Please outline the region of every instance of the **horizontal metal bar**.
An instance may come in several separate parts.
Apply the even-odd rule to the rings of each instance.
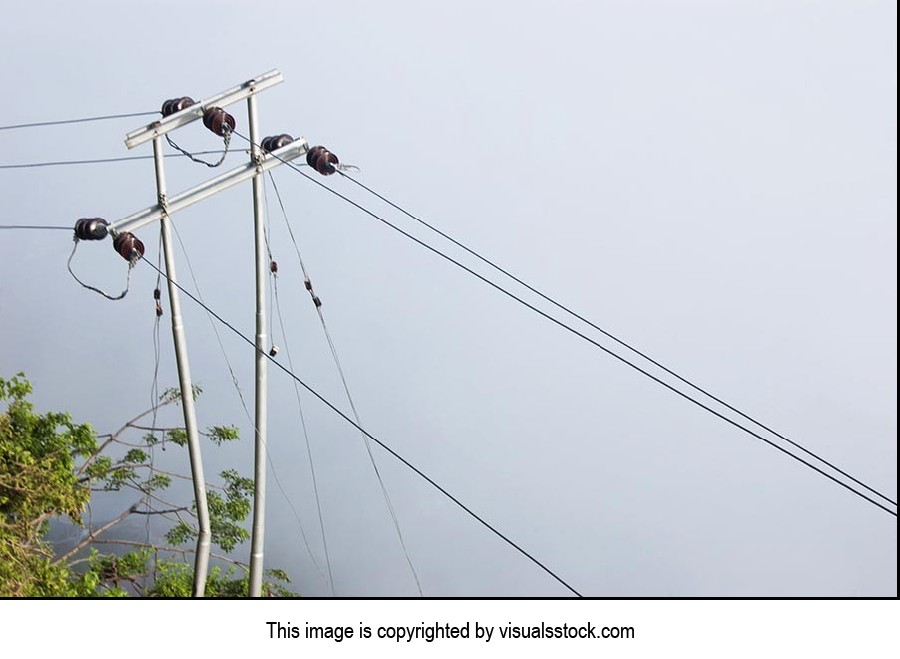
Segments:
[[[185,109],[130,132],[126,135],[125,142],[128,150],[201,118],[208,107],[224,107],[242,100],[282,82],[284,77],[278,70],[274,69],[242,84],[208,98],[200,101]]]
[[[264,154],[260,164],[250,162],[174,196],[167,200],[168,215],[171,215],[228,188],[250,179],[256,174],[265,172],[308,152],[308,145],[303,137],[298,137],[295,141],[269,154]],[[148,224],[159,220],[162,215],[162,207],[156,204],[112,223],[108,227],[110,234],[115,235],[119,233],[132,232]]]

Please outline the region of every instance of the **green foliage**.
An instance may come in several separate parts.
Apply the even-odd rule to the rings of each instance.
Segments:
[[[239,440],[239,429],[235,426],[214,426],[207,429],[207,436],[218,446],[225,442]]]
[[[178,520],[165,536],[172,549],[141,546],[137,550],[116,554],[99,552],[91,544],[93,534],[63,556],[55,556],[45,537],[50,519],[62,517],[79,526],[93,489],[137,491],[142,498],[121,513],[118,522],[139,511],[145,514],[162,514],[152,509],[150,493],[167,489],[173,478],[150,467],[148,451],[133,446],[115,456],[116,447],[128,445],[117,436],[133,425],[129,424],[100,443],[89,424],[77,424],[65,413],[36,414],[28,398],[33,388],[21,373],[9,380],[0,378],[0,402],[6,402],[7,410],[0,413],[0,597],[120,597],[135,593],[159,597],[190,597],[193,579],[191,549],[177,549],[197,537],[190,506],[178,509]],[[230,469],[221,473],[222,487],[207,489],[212,542],[227,554],[250,536],[244,526],[251,509],[253,481]],[[208,597],[235,597],[248,595],[248,580],[246,567],[210,568],[205,591]],[[288,574],[280,570],[269,570],[262,590],[265,596],[290,597]],[[205,435],[216,445],[239,438],[236,426],[212,426]],[[188,439],[183,428],[166,429],[166,439],[183,447]],[[181,401],[178,389],[167,389],[160,398],[159,407]],[[159,439],[152,432],[142,436],[147,448],[156,444]],[[196,386],[193,393],[195,399],[202,391]],[[86,557],[76,550],[90,549]]]
[[[36,414],[27,398],[33,389],[21,373],[9,380],[0,378],[0,401],[7,402],[7,410],[0,413],[0,596],[47,596],[65,590],[68,572],[52,563],[52,551],[44,539],[49,518],[66,515],[74,524],[80,524],[81,513],[90,498],[90,488],[79,482],[76,467],[77,458],[90,455],[97,450],[96,437],[88,424],[74,424],[69,414],[59,413]]]
[[[148,592],[148,596],[165,597],[191,597],[193,573],[189,565],[173,562],[161,565],[154,584]],[[234,567],[223,569],[219,566],[215,566],[210,569],[205,588],[205,597],[226,598],[248,597],[249,592],[249,577],[245,572]],[[282,570],[268,570],[264,573],[268,579],[262,584],[262,597],[296,597],[296,594],[287,589],[290,580]]]

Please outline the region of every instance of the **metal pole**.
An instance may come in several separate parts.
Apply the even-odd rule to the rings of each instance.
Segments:
[[[180,307],[179,292],[176,286],[176,274],[171,242],[171,229],[167,209],[166,189],[161,138],[157,136],[153,141],[153,149],[159,206],[163,211],[161,218],[162,245],[167,277],[175,352],[190,461],[199,526],[199,533],[196,547],[193,592],[193,597],[203,597],[208,569],[211,533],[195,408],[185,336]]]
[[[266,428],[267,416],[267,352],[266,305],[266,293],[265,288],[268,265],[266,257],[263,210],[263,176],[261,166],[252,181],[254,213],[256,299],[256,362],[255,417],[254,510],[251,543],[249,597],[260,597],[262,587],[264,544],[266,476],[267,470]],[[251,160],[259,164],[261,158],[255,95],[247,97],[251,148]]]

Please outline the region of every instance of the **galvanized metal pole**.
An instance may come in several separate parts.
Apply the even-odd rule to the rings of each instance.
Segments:
[[[265,505],[267,462],[266,434],[267,428],[267,367],[266,292],[265,288],[268,267],[265,245],[263,195],[264,180],[261,166],[252,180],[254,213],[256,304],[256,363],[255,420],[254,506],[251,543],[249,586],[249,597],[260,597],[262,588],[265,522]],[[251,161],[261,163],[260,143],[255,94],[247,97],[251,148]]]
[[[208,569],[211,535],[204,477],[186,342],[180,306],[179,292],[176,283],[176,274],[171,241],[171,229],[167,209],[167,201],[161,137],[153,138],[153,147],[159,207],[163,210],[160,218],[163,250],[167,277],[175,352],[185,425],[188,441],[189,455],[199,527],[199,533],[196,547],[193,592],[193,597],[203,597]]]

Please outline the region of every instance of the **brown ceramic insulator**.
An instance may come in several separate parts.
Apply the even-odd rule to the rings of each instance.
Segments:
[[[336,155],[328,151],[325,151],[316,158],[314,167],[320,174],[325,175],[333,174],[336,170],[335,165],[337,165],[339,161]]]
[[[203,119],[204,125],[216,135],[223,136],[228,132],[233,132],[236,126],[235,118],[221,108],[215,107],[211,107],[204,112]]]
[[[156,316],[160,318],[163,314],[163,310],[160,304],[157,301],[155,310],[156,312]]]
[[[264,151],[270,152],[281,148],[293,142],[294,140],[291,135],[285,134],[267,137],[262,140],[261,146]]]
[[[80,240],[100,240],[106,237],[108,233],[108,222],[102,218],[82,218],[77,221],[74,228],[75,236]]]
[[[167,117],[195,104],[195,102],[191,97],[179,97],[181,98],[169,99],[163,103],[161,111],[163,116]]]
[[[315,160],[319,154],[325,150],[323,146],[314,146],[307,151],[306,159],[309,166],[313,168]]]
[[[278,265],[276,261],[272,260],[271,262],[270,260],[270,270],[273,274],[277,274],[278,270]]]
[[[318,296],[313,296],[313,302],[315,306],[315,307],[319,308],[322,306],[322,302]]]
[[[312,291],[312,284],[310,278],[305,278],[304,283],[306,290],[311,291]]]
[[[153,296],[154,300],[160,300],[161,296],[161,292],[159,288],[155,288],[153,292]]]
[[[129,232],[125,232],[117,235],[113,243],[114,249],[125,259],[130,262],[138,258],[144,257],[145,249],[143,243],[133,234]]]

